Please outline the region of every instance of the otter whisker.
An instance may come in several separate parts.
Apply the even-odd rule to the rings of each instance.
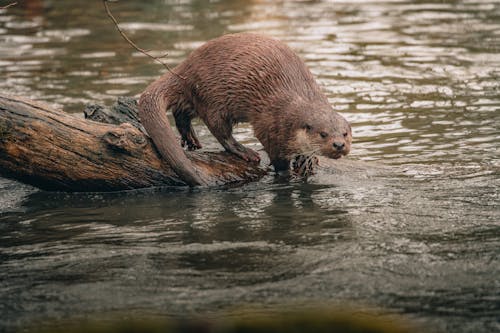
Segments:
[[[301,156],[303,157],[315,155],[319,152],[320,152],[321,147],[319,146],[315,147],[311,147],[307,150],[303,150],[302,148],[300,151],[299,149],[300,153],[289,154],[290,161],[291,160],[295,159]]]

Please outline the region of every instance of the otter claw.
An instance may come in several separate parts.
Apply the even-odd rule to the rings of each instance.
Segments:
[[[181,139],[181,145],[183,148],[187,146],[187,149],[191,151],[203,148],[199,142],[199,141],[188,138],[185,138]]]
[[[257,153],[252,150],[248,150],[251,152],[239,153],[237,154],[238,156],[248,162],[253,162],[257,163],[260,162],[260,157]]]
[[[248,161],[250,162],[260,163],[260,158],[259,154],[252,150],[249,150],[251,153],[246,156],[248,157],[244,159]]]

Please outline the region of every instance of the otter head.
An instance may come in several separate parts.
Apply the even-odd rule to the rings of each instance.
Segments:
[[[329,110],[328,111],[313,113],[308,119],[306,118],[296,133],[296,142],[295,147],[299,154],[309,155],[316,154],[335,159],[339,158],[346,155],[350,152],[352,140],[352,134],[351,127],[345,118],[333,111]]]

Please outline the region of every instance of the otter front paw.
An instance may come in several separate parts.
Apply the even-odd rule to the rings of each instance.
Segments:
[[[238,146],[232,146],[228,149],[227,150],[232,153],[236,155],[246,161],[251,162],[259,163],[261,159],[260,160],[260,155],[255,151],[251,149],[245,147],[241,145],[236,145]]]
[[[246,161],[252,162],[259,163],[261,159],[260,160],[260,155],[255,151],[251,149],[247,148],[245,148],[245,151],[240,153],[241,154],[237,155]]]

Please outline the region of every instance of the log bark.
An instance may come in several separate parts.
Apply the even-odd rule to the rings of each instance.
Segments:
[[[97,106],[88,106],[85,111],[87,120],[52,108],[46,104],[19,97],[0,95],[0,175],[14,179],[47,190],[74,191],[117,191],[159,186],[187,186],[159,156],[151,140],[143,131],[137,118],[137,106],[134,100],[120,99],[112,110]],[[226,152],[187,152],[189,158],[198,168],[217,181],[217,185],[221,185],[254,181],[266,174],[266,169],[261,166],[248,163]]]

